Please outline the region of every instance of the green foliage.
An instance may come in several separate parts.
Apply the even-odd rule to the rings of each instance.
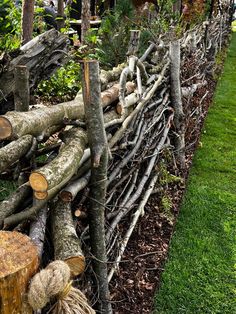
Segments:
[[[13,1],[9,0],[3,0],[0,4],[0,51],[7,50],[12,50],[18,48],[20,45],[20,24],[21,14],[20,9],[15,6]]]
[[[236,174],[235,165],[236,148],[234,144],[236,133],[235,123],[236,109],[235,105],[236,99],[235,81],[236,77],[236,67],[235,63],[236,53],[236,34],[233,34],[233,38],[226,61],[223,76],[219,79],[214,101],[214,105],[209,112],[201,140],[203,144],[198,150],[195,156],[190,174],[186,193],[181,208],[169,254],[169,258],[164,271],[160,290],[156,297],[155,313],[162,314],[228,314],[235,313],[236,307],[235,273],[236,257],[236,243],[235,239],[236,231],[236,183],[235,178]]]
[[[160,202],[160,214],[161,216],[166,218],[171,224],[174,222],[175,217],[172,211],[172,203],[171,198],[167,195],[163,195]]]
[[[81,83],[80,64],[72,59],[64,66],[58,69],[56,73],[48,80],[43,81],[38,85],[37,93],[42,96],[51,97],[56,97],[58,100],[65,101],[74,97],[81,87]]]
[[[42,33],[46,31],[47,30],[47,26],[45,22],[43,17],[44,13],[44,8],[42,7],[35,7],[34,12],[34,31],[33,35],[36,36],[40,33]]]
[[[0,201],[4,200],[7,197],[16,189],[16,185],[17,186],[15,182],[11,181],[4,180],[0,180]]]
[[[90,34],[90,42],[92,41],[96,43],[97,46],[95,52],[97,57],[101,63],[103,67],[108,67],[115,66],[125,61],[130,35],[130,30],[133,24],[132,20],[133,14],[133,8],[130,1],[121,0],[117,4],[115,11],[111,11],[107,12],[102,21],[101,26],[97,32],[97,34],[94,33]]]
[[[158,166],[159,178],[159,184],[163,186],[171,183],[175,183],[182,182],[182,178],[171,174],[167,169],[166,164],[164,162],[160,162],[160,165]]]
[[[227,48],[225,47],[223,47],[221,51],[218,52],[215,58],[215,64],[214,64],[212,72],[213,72],[213,79],[216,81],[221,73],[224,63],[227,53]]]

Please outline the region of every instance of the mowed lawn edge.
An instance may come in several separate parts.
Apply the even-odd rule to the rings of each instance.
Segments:
[[[155,297],[154,314],[179,314],[183,313],[194,314],[200,313],[205,314],[209,313],[216,314],[231,314],[236,313],[236,33],[234,33],[228,51],[223,73],[219,79],[212,106],[210,108],[201,137],[201,144],[195,154],[179,216],[171,242],[168,258],[161,280],[160,288]]]

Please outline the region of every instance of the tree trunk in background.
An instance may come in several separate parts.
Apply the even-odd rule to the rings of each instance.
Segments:
[[[58,6],[57,11],[58,9],[57,18],[57,30],[60,31],[63,27],[64,29],[64,0],[58,0]]]
[[[173,11],[174,13],[179,14],[181,15],[182,9],[182,0],[176,0],[173,4]]]
[[[85,38],[85,37],[87,33],[90,28],[90,14],[91,16],[90,9],[90,0],[83,0],[82,3],[82,8],[81,17],[82,21],[81,26],[81,43],[84,44]]]
[[[22,11],[22,18],[21,22],[22,26],[22,40],[21,38],[22,45],[26,44],[28,42],[32,39],[33,28],[34,10],[34,6],[35,0],[23,0]]]

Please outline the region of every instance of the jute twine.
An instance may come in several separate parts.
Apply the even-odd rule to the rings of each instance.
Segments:
[[[49,312],[53,314],[95,314],[95,311],[90,307],[84,294],[78,289],[72,287],[72,281],[70,281],[70,268],[65,262],[61,261],[54,261],[48,265],[45,269],[36,274],[31,281],[28,294],[28,301],[30,305],[34,310],[41,309],[53,298],[56,298],[56,302]]]

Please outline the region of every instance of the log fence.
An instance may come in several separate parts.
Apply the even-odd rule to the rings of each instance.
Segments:
[[[38,260],[42,260],[44,235],[47,223],[50,223],[51,236],[54,247],[54,258],[66,262],[72,277],[81,274],[85,268],[85,260],[94,262],[106,278],[108,269],[108,279],[98,284],[105,289],[98,292],[103,301],[108,297],[108,290],[103,285],[111,281],[118,268],[128,242],[140,217],[145,215],[145,207],[150,196],[157,187],[159,175],[158,166],[168,151],[178,167],[178,174],[181,175],[186,163],[185,133],[190,122],[197,124],[201,115],[201,107],[207,92],[203,96],[197,108],[191,108],[191,97],[212,79],[215,58],[227,42],[229,33],[228,14],[223,14],[210,23],[204,23],[187,32],[179,39],[169,33],[156,43],[151,43],[143,55],[138,59],[137,51],[139,32],[132,32],[133,46],[129,48],[128,62],[110,71],[101,70],[100,75],[95,78],[98,69],[96,62],[84,62],[84,67],[90,71],[84,73],[84,94],[79,93],[74,100],[53,106],[25,112],[13,111],[0,116],[0,139],[3,143],[0,149],[0,172],[12,175],[16,167],[21,167],[20,172],[26,172],[27,181],[8,197],[0,203],[0,244],[8,237],[19,236],[12,230],[19,228],[19,224],[25,223],[33,242],[29,244],[27,238],[21,239],[27,242],[31,252],[35,249],[31,264],[21,266],[30,268],[21,284],[25,292],[31,275],[37,270]],[[15,270],[10,270],[0,274],[0,301],[5,298],[7,280],[10,272],[18,272],[18,265]],[[13,86],[11,77],[11,89],[5,87],[4,80],[9,76],[5,73],[0,79],[0,88],[4,97],[13,92]],[[189,59],[194,60],[195,67],[189,77],[184,77],[183,68]],[[48,156],[53,153],[55,157],[41,167],[37,156],[44,154]],[[17,294],[16,311],[23,305],[21,297]],[[0,313],[9,313],[5,309],[7,303],[0,302]],[[105,304],[101,312],[112,313],[110,305]],[[106,168],[106,157],[109,156],[108,169],[98,170],[100,163]],[[95,313],[87,304],[83,313]],[[29,97],[24,93],[22,102],[26,105]],[[28,90],[27,84],[22,81],[24,91]],[[37,296],[30,295],[33,305]],[[103,110],[102,122],[97,119]],[[72,286],[64,284],[64,291],[66,286],[69,292]],[[25,158],[34,144],[35,149]],[[102,244],[106,245],[106,252],[102,251]],[[94,185],[99,186],[100,190],[94,191]],[[34,64],[34,52],[30,63]],[[102,195],[106,190],[106,202]],[[45,306],[45,301],[42,306],[33,307],[39,309]],[[87,303],[86,298],[82,296],[83,302]],[[43,49],[39,40],[39,49]],[[4,98],[0,93],[0,101]],[[54,134],[54,142],[50,140]],[[97,228],[102,225],[104,230]],[[61,298],[65,299],[66,292]],[[205,32],[207,26],[207,39]],[[30,41],[27,45],[31,47]],[[101,216],[96,216],[100,212]]]

